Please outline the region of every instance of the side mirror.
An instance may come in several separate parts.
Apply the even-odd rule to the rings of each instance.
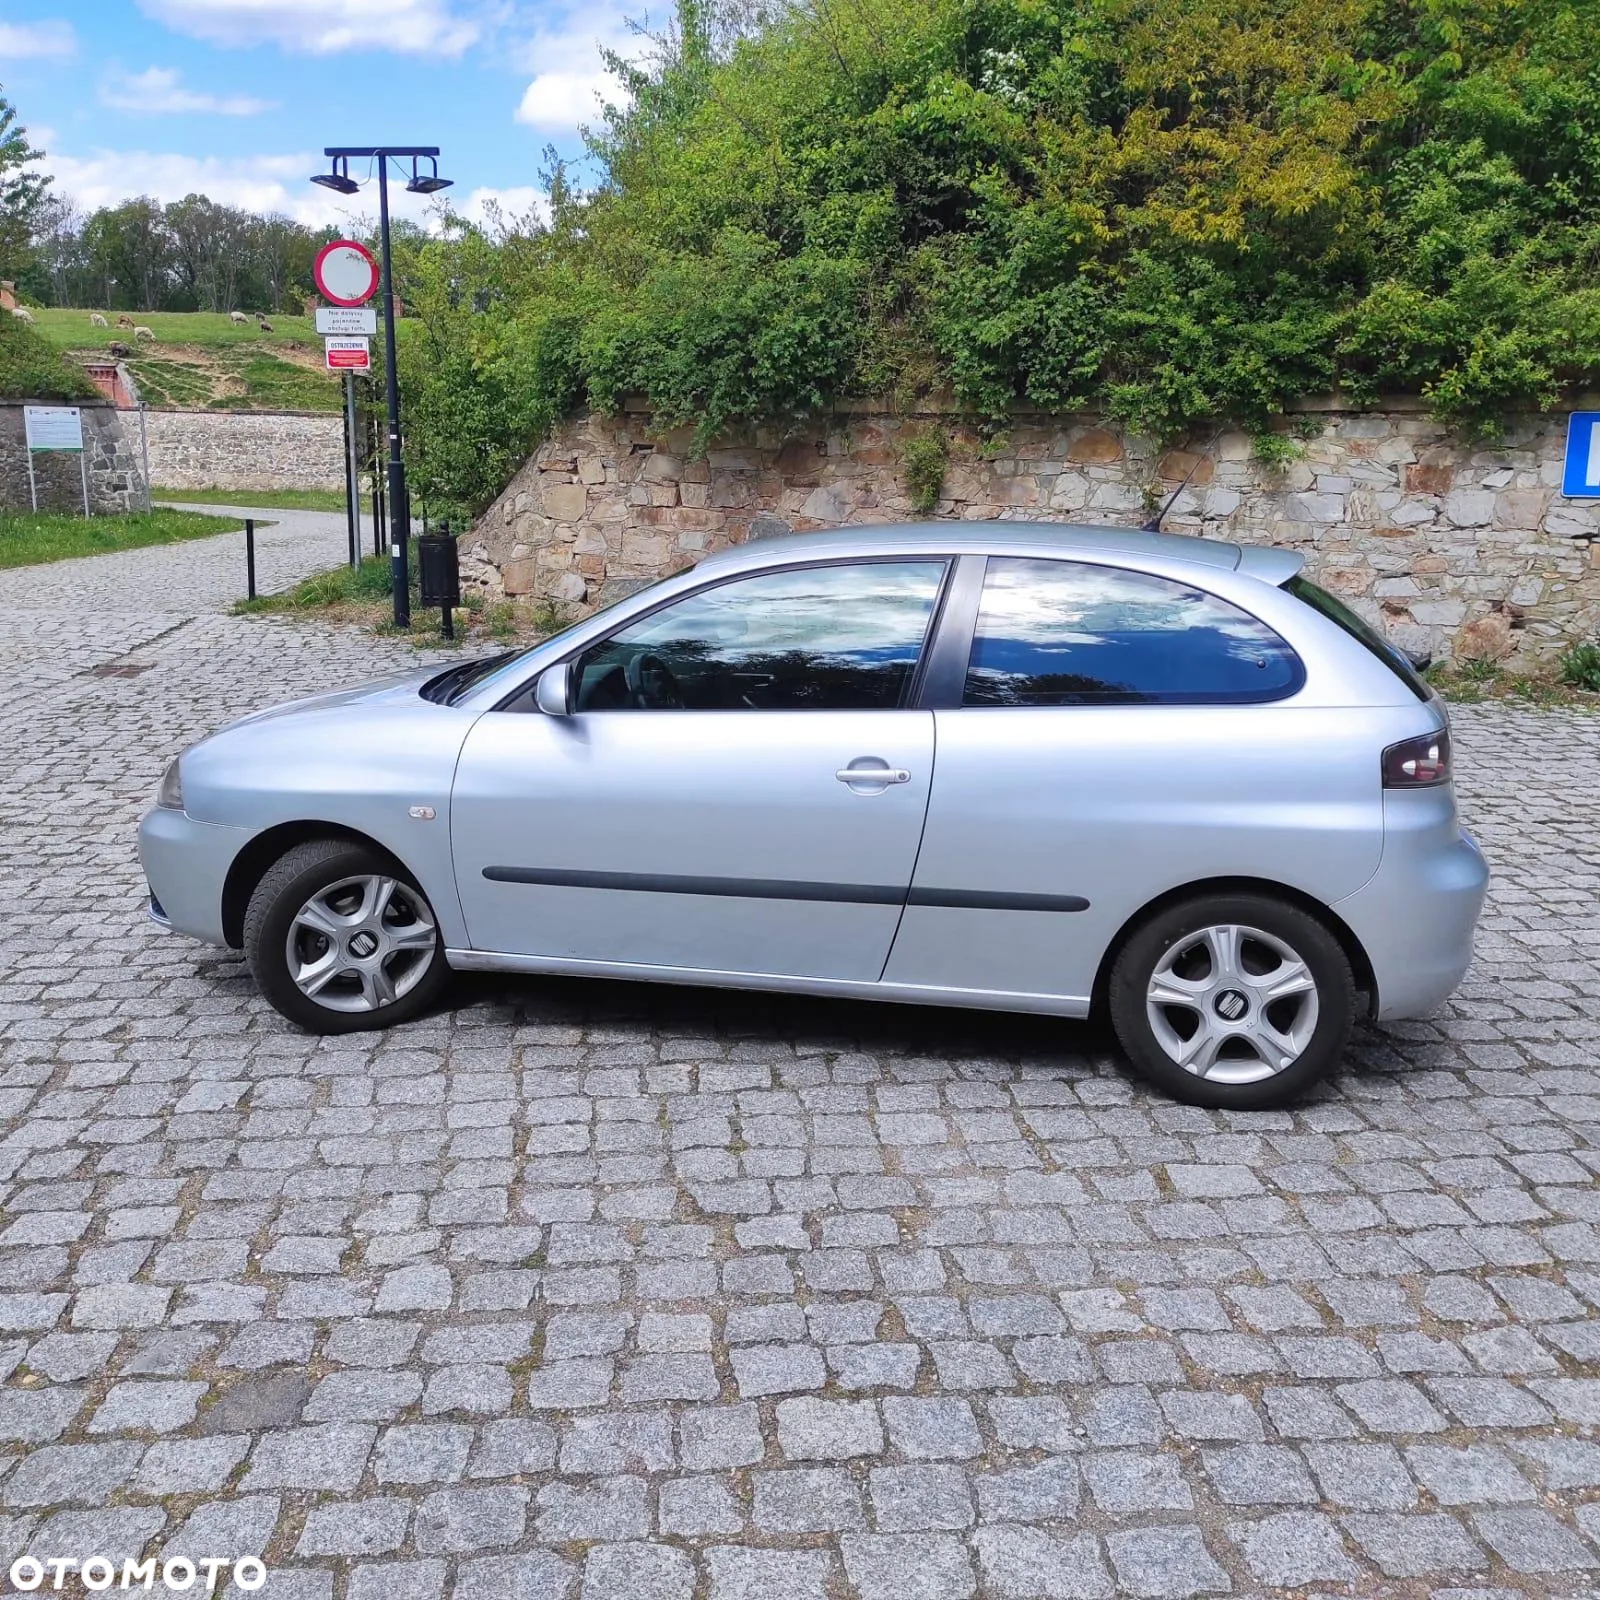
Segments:
[[[572,668],[570,663],[561,663],[546,669],[541,673],[535,684],[535,701],[540,711],[548,715],[563,717],[572,715]]]

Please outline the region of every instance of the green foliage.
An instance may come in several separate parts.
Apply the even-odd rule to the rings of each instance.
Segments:
[[[202,489],[164,488],[157,486],[151,490],[156,503],[171,502],[250,508],[272,508],[317,511],[346,514],[346,498],[343,490],[301,489],[280,489],[268,491],[210,488]]]
[[[1304,444],[1291,434],[1276,431],[1269,428],[1256,431],[1252,437],[1252,457],[1270,471],[1281,471],[1291,463],[1304,457],[1305,453]]]
[[[280,215],[262,215],[215,203],[204,195],[194,194],[164,205],[145,195],[85,214],[68,199],[46,195],[33,211],[30,259],[21,284],[31,297],[48,305],[135,311],[144,322],[152,312],[255,310],[277,315],[300,312],[313,289],[311,269],[319,245],[341,229],[314,230]]]
[[[1600,694],[1600,641],[1586,641],[1572,644],[1559,658],[1562,682],[1570,687]]]
[[[90,517],[54,512],[0,514],[0,568],[16,567],[217,535],[238,530],[243,524],[236,518],[158,507],[151,512]]]
[[[1595,0],[924,0],[796,0],[741,27],[700,0],[681,0],[676,26],[645,65],[619,68],[630,97],[588,137],[595,187],[581,195],[553,168],[550,217],[485,231],[463,225],[409,248],[403,280],[433,336],[402,375],[417,404],[446,438],[429,446],[418,477],[464,503],[481,504],[550,422],[579,400],[610,410],[640,394],[665,422],[693,425],[698,444],[733,425],[792,420],[850,395],[952,391],[969,413],[998,427],[1015,407],[1094,407],[1158,438],[1174,437],[1203,417],[1232,418],[1263,440],[1292,398],[1338,387],[1358,398],[1397,388],[1425,395],[1436,413],[1487,430],[1506,407],[1539,406],[1600,373],[1600,57]]]
[[[924,515],[933,510],[939,498],[949,458],[948,440],[942,429],[931,428],[911,435],[902,448],[902,469],[913,510]]]
[[[225,313],[140,311],[135,321],[152,329],[157,343],[144,349],[158,351],[172,345],[243,354],[250,349],[313,348],[320,360],[322,347],[311,317],[296,315],[273,315],[270,332],[263,331],[254,320],[235,325]],[[89,322],[91,311],[85,308],[33,307],[35,329],[59,348],[81,351],[104,350],[113,342],[135,345],[128,329],[110,325],[104,329]]]
[[[235,602],[233,609],[238,614],[316,610],[352,604],[368,604],[389,599],[393,593],[392,567],[388,556],[365,555],[355,569],[346,564],[309,576],[283,591]],[[410,569],[414,581],[416,573],[415,549]]]
[[[35,165],[42,153],[28,144],[25,128],[17,121],[15,108],[0,94],[0,278],[16,280],[28,262],[33,231],[46,198],[49,180]]]
[[[66,359],[34,329],[7,314],[0,313],[0,397],[13,398],[68,400],[93,397],[98,393],[80,367]]]

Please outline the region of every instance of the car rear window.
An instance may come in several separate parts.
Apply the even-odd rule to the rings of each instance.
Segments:
[[[1215,595],[1160,576],[1114,567],[1052,559],[990,557],[963,698],[965,706],[1051,706],[1109,704],[1243,704],[1286,698],[1302,687],[1305,672],[1292,648],[1265,624]]]
[[[1285,590],[1332,621],[1391,669],[1421,701],[1431,699],[1433,691],[1403,652],[1353,610],[1332,594],[1298,574],[1282,585]]]

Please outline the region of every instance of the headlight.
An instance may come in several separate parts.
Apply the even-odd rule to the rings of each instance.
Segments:
[[[180,766],[181,757],[172,760],[167,767],[160,782],[157,793],[156,802],[159,807],[182,810],[183,806]]]

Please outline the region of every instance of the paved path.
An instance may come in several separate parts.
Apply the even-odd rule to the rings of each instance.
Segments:
[[[1466,808],[1499,870],[1474,972],[1444,1016],[1363,1035],[1346,1076],[1295,1112],[1221,1117],[1148,1095],[1085,1028],[1017,1019],[575,983],[462,981],[452,1010],[399,1032],[322,1042],[288,1030],[229,958],[159,934],[142,920],[132,828],[168,756],[227,716],[412,660],[405,644],[218,611],[240,588],[238,537],[0,575],[0,892],[0,1555],[264,1554],[274,1600],[843,1600],[1310,1592],[1386,1596],[1592,1596],[1600,1566],[1600,910],[1600,718],[1491,708],[1458,715]],[[341,540],[283,513],[269,571],[286,580]],[[117,663],[150,667],[132,678],[87,675]]]

